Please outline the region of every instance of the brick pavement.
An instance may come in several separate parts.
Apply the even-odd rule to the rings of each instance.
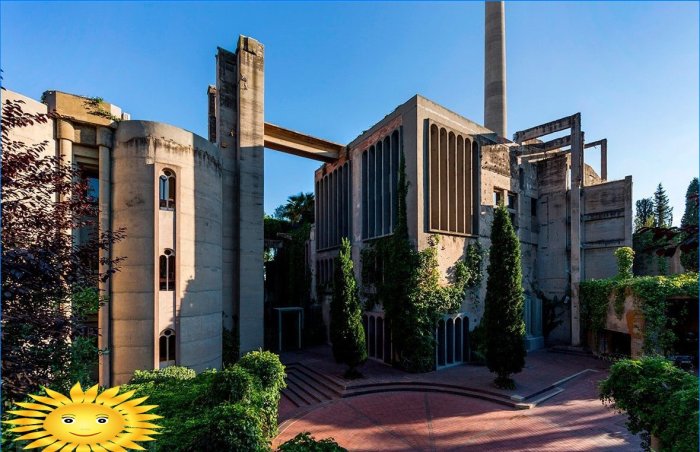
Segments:
[[[596,385],[606,374],[606,363],[591,358],[538,352],[528,355],[528,367],[515,377],[519,387],[513,393],[528,394],[585,368],[595,368],[596,372],[586,373],[560,386],[565,391],[530,410],[516,410],[484,400],[430,392],[388,392],[338,399],[299,411],[283,398],[280,408],[281,430],[275,441],[276,446],[302,432],[308,431],[317,438],[331,437],[351,451],[441,451],[445,450],[486,451],[625,451],[640,450],[639,438],[629,433],[624,425],[625,418],[604,407],[597,397]],[[492,375],[483,367],[461,366],[439,372],[417,375],[406,374],[373,362],[363,370],[368,378],[346,383],[353,384],[408,378],[454,383],[458,381],[481,389],[496,390],[491,386]],[[339,377],[333,364],[324,360],[322,356],[304,355],[305,362]]]

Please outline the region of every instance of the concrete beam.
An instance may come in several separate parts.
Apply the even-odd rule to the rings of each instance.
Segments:
[[[602,139],[589,143],[585,143],[585,149],[597,146],[601,146],[601,178],[603,181],[607,181],[607,139]]]
[[[544,143],[536,143],[524,145],[522,146],[522,150],[518,152],[519,155],[526,156],[530,154],[534,154],[545,153],[556,149],[560,149],[571,145],[571,136],[567,135]]]
[[[328,163],[337,160],[345,149],[345,146],[288,129],[272,124],[266,122],[264,126],[264,144],[266,148]]]
[[[577,114],[543,124],[521,131],[516,132],[514,135],[513,141],[520,144],[526,141],[561,131],[572,127],[573,118],[578,115],[580,119],[580,113]]]

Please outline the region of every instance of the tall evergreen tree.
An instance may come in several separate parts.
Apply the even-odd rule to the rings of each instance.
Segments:
[[[668,197],[661,183],[660,182],[654,194],[654,214],[655,218],[654,222],[654,226],[659,227],[671,227],[673,218],[672,211],[672,207],[670,206]]]
[[[333,294],[331,304],[331,316],[330,331],[333,354],[336,362],[343,363],[349,367],[344,376],[351,378],[356,378],[362,375],[355,368],[366,361],[367,355],[364,330],[362,324],[362,312],[353,267],[353,262],[351,256],[351,244],[347,238],[343,238],[339,255],[335,268]]]
[[[490,261],[487,269],[488,277],[483,321],[486,333],[486,362],[490,371],[498,374],[494,384],[502,388],[514,388],[514,382],[509,376],[522,370],[526,353],[524,342],[525,324],[523,319],[524,301],[522,282],[521,262],[519,242],[505,206],[501,205],[496,210],[491,235]]]
[[[644,227],[650,227],[654,225],[655,215],[654,202],[652,198],[643,198],[636,201],[636,211],[634,223],[635,223],[635,232]]]
[[[694,226],[697,232],[698,220],[698,205],[699,185],[697,177],[692,180],[687,189],[686,196],[685,211],[681,221],[682,239],[686,239],[690,233],[689,230]],[[686,251],[682,251],[681,258],[681,262],[685,270],[698,272],[698,248],[694,246],[691,250]]]

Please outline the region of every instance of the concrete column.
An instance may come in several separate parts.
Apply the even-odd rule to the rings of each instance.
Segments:
[[[582,264],[581,259],[581,189],[583,177],[583,138],[581,132],[581,121],[580,112],[572,116],[571,125],[571,179],[570,202],[570,267],[571,289],[571,339],[572,345],[577,346],[581,344],[580,331],[580,311],[579,288]]]
[[[73,125],[69,122],[65,120],[59,119],[57,122],[58,154],[57,156],[63,165],[72,165],[73,155],[72,145],[75,138],[75,133]],[[66,194],[58,201],[64,201],[70,195]]]
[[[238,250],[238,311],[240,334],[240,351],[244,353],[263,346],[264,319],[263,302],[264,295],[263,272],[263,251],[264,247],[263,222],[264,211],[263,207],[264,119],[264,46],[252,38],[240,36],[237,49],[238,85],[238,119],[237,130],[239,213]]]
[[[98,224],[100,233],[111,230],[111,162],[112,132],[109,128],[99,127],[97,131],[97,143],[99,147],[99,209]],[[107,298],[107,302],[100,307],[98,314],[98,325],[99,331],[98,348],[104,352],[99,355],[99,384],[106,387],[111,386],[110,322],[110,285],[109,281],[99,283],[100,294]],[[105,258],[109,258],[111,250],[99,249],[99,256],[100,262]],[[100,263],[100,272],[104,274],[110,270],[110,266]]]
[[[601,142],[601,178],[603,182],[607,181],[607,139],[603,139]]]
[[[503,1],[486,1],[485,6],[485,63],[484,96],[484,125],[501,136],[505,137],[507,132],[506,66],[505,43],[505,7]]]

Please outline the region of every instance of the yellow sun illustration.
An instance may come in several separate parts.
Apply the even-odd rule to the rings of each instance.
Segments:
[[[43,452],[64,451],[88,452],[125,451],[129,449],[146,450],[135,441],[154,441],[149,435],[160,434],[155,430],[162,427],[149,422],[162,416],[146,413],[157,405],[140,405],[147,397],[130,399],[134,394],[134,390],[119,394],[119,387],[107,389],[98,395],[97,384],[84,392],[78,382],[70,391],[70,398],[58,392],[44,388],[48,396],[30,395],[37,403],[15,403],[26,410],[7,411],[19,417],[5,422],[16,426],[9,430],[15,432],[30,432],[20,436],[15,440],[34,440],[25,449],[44,447]]]

